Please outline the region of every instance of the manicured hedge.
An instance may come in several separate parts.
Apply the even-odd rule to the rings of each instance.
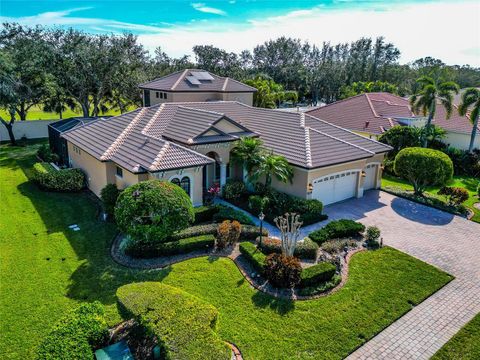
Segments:
[[[102,305],[98,302],[92,303],[85,303],[70,312],[59,320],[37,349],[36,354],[36,359],[41,360],[57,360],[69,359],[90,360],[94,358],[93,349],[100,346],[106,341],[108,334],[108,327],[104,317],[104,310]]]
[[[194,224],[196,224],[213,221],[213,216],[220,210],[218,206],[213,205],[211,206],[202,206],[194,208],[194,212],[195,216]]]
[[[240,240],[249,241],[253,241],[258,237],[260,236],[260,228],[256,226],[250,225],[242,225],[241,234]],[[262,230],[262,236],[267,237],[268,237],[268,229],[267,231],[264,227]]]
[[[149,258],[163,256],[168,256],[188,253],[193,251],[213,248],[215,244],[215,235],[199,235],[201,236],[192,237],[170,242],[156,244],[153,246],[145,246],[144,243],[136,244],[135,241],[128,243],[125,249],[125,253],[128,255],[139,258]]]
[[[214,360],[231,359],[231,350],[220,338],[216,332],[216,327],[218,312],[216,308],[177,288],[156,282],[126,284],[117,290],[117,298],[125,317],[134,317],[148,332],[156,336],[160,345],[163,359],[174,360],[193,360],[197,359]]]
[[[173,241],[196,236],[211,234],[215,235],[217,232],[218,224],[206,224],[200,225],[192,226],[186,229],[180,231],[172,235],[169,239],[169,241]],[[241,240],[254,240],[260,235],[260,231],[259,227],[251,225],[242,225],[241,230]],[[264,227],[263,232],[263,236],[268,236],[268,232]]]
[[[343,219],[339,220],[336,220],[329,223],[324,227],[313,232],[309,234],[309,238],[315,242],[320,245],[324,242],[331,239],[339,238],[352,237],[357,236],[365,230],[365,226],[362,224],[349,219]]]
[[[295,247],[294,256],[303,259],[316,259],[319,246],[309,238],[305,238],[303,241],[298,243],[296,249]],[[264,254],[281,253],[281,240],[274,238],[262,238],[262,242],[261,247],[259,243],[259,238],[257,238],[257,242],[259,247]]]
[[[64,192],[72,192],[79,191],[85,187],[85,174],[79,169],[65,169],[57,170],[49,163],[42,162],[34,164],[33,171],[33,179],[43,189],[51,191]]]
[[[308,287],[315,286],[321,283],[329,281],[332,279],[336,272],[336,266],[330,263],[326,262],[322,262],[307,268],[304,268],[301,275],[300,287]]]
[[[235,220],[241,223],[242,224],[250,225],[254,225],[254,222],[250,219],[251,218],[242,212],[232,208],[224,206],[221,206],[218,212],[213,216],[213,220],[216,222],[221,222],[225,220]]]
[[[240,252],[255,269],[259,273],[263,273],[264,263],[265,265],[266,256],[253,244],[249,242],[241,242],[240,245]]]

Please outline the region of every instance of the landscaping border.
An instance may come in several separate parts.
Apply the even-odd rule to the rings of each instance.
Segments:
[[[344,260],[344,265],[340,274],[341,280],[339,284],[327,291],[312,295],[302,295],[298,294],[298,290],[280,289],[275,288],[269,284],[266,280],[260,277],[253,278],[249,275],[256,272],[241,254],[239,250],[239,244],[237,243],[234,248],[225,249],[220,251],[211,250],[207,251],[197,251],[185,254],[147,259],[137,259],[124,254],[121,249],[122,243],[124,236],[119,233],[114,238],[110,251],[112,259],[118,264],[129,268],[149,270],[157,269],[161,269],[183,261],[201,257],[221,257],[228,258],[234,262],[240,272],[253,288],[278,299],[291,300],[310,300],[315,299],[329,295],[337,291],[343,287],[348,279],[350,261],[353,255],[366,249],[360,248],[348,253]]]

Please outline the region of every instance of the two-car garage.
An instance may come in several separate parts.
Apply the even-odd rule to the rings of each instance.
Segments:
[[[344,200],[357,196],[357,190],[359,187],[359,176],[362,176],[361,170],[355,169],[327,175],[314,180],[312,183],[313,186],[311,198],[320,200],[325,205],[327,205]],[[368,164],[365,168],[363,175],[363,190],[373,189],[377,187],[377,170],[378,164]]]

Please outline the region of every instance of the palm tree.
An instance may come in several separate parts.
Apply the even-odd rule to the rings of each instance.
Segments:
[[[459,88],[457,84],[451,81],[443,82],[439,82],[428,76],[423,76],[416,80],[420,87],[420,91],[416,94],[411,96],[410,101],[412,107],[415,113],[422,112],[424,116],[428,115],[426,127],[426,133],[429,133],[432,120],[435,116],[437,101],[439,101],[445,107],[448,119],[451,115],[453,107],[453,93],[458,94]],[[422,146],[426,148],[428,140],[425,136],[422,141],[423,142]]]
[[[273,153],[262,156],[262,160],[258,166],[254,168],[252,173],[250,177],[252,181],[257,181],[261,176],[265,176],[265,187],[270,187],[272,181],[272,177],[274,177],[279,181],[284,183],[289,182],[291,183],[293,179],[293,169],[284,156],[279,155],[275,155]]]
[[[462,95],[461,102],[458,109],[460,115],[464,116],[469,112],[469,119],[473,126],[471,136],[469,148],[469,152],[472,152],[474,145],[477,130],[479,122],[480,104],[480,90],[476,88],[467,88]],[[473,107],[470,112],[469,109],[472,105]]]
[[[231,151],[231,157],[232,161],[241,164],[244,168],[249,176],[252,174],[254,168],[258,166],[262,159],[262,148],[263,142],[259,138],[255,138],[243,137]]]

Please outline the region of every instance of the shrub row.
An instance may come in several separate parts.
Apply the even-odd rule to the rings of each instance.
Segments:
[[[44,144],[42,145],[41,145],[37,151],[37,156],[41,159],[46,162],[53,162],[55,163],[59,161],[59,157],[57,154],[53,153],[49,146],[50,145]]]
[[[309,234],[310,239],[314,241],[320,245],[324,242],[331,239],[350,237],[357,236],[365,230],[365,226],[362,224],[349,219],[342,219],[340,220],[336,220],[329,223],[324,227],[313,232]]]
[[[329,281],[332,279],[336,272],[336,266],[331,263],[327,262],[322,262],[307,268],[303,269],[301,276],[300,287],[308,287],[315,286],[321,283]]]
[[[85,174],[79,169],[65,169],[57,170],[49,163],[42,162],[34,164],[33,171],[33,178],[42,189],[61,192],[71,192],[80,191],[85,185]]]
[[[158,340],[163,358],[168,360],[209,359],[228,360],[231,356],[231,350],[220,338],[215,331],[218,317],[218,310],[211,305],[204,303],[199,299],[177,288],[156,282],[146,282],[142,283],[134,283],[122,286],[117,291],[117,298],[121,309],[125,317],[134,317],[150,334],[154,334]]]
[[[263,273],[264,265],[265,265],[266,257],[255,245],[249,242],[242,242],[239,247],[241,253],[254,268],[258,273]]]
[[[104,310],[102,305],[98,302],[92,303],[85,303],[70,312],[59,320],[38,347],[36,353],[36,359],[41,360],[82,359],[89,360],[94,358],[93,349],[100,346],[106,341],[108,333],[108,327],[104,317]]]
[[[213,205],[211,206],[202,206],[194,208],[195,219],[194,220],[194,224],[198,224],[206,222],[210,222],[214,220],[213,219],[214,215],[218,213],[220,209],[219,208],[218,206]]]
[[[210,234],[215,235],[217,232],[218,224],[205,224],[203,225],[196,225],[180,231],[172,235],[169,240],[172,241],[178,240],[186,238],[193,237]],[[260,235],[260,231],[259,227],[254,226],[250,225],[242,225],[241,229],[241,233],[240,240],[254,240]],[[268,236],[268,231],[262,228],[263,236]]]
[[[293,255],[301,259],[316,259],[319,246],[309,238],[305,238],[303,241],[298,243]],[[259,238],[257,238],[257,242],[261,251],[266,255],[274,253],[282,253],[281,244],[281,240],[274,238],[262,238],[262,244],[259,243]]]
[[[201,235],[196,237],[185,238],[180,240],[163,243],[149,244],[145,244],[144,242],[136,243],[135,240],[130,240],[127,244],[124,252],[128,255],[139,258],[149,258],[163,256],[168,256],[188,253],[193,251],[209,249],[214,247],[215,243],[215,235]]]
[[[220,206],[219,211],[214,214],[213,217],[213,221],[217,222],[221,222],[225,220],[231,220],[231,221],[235,220],[242,224],[250,225],[254,225],[254,222],[250,219],[251,218],[242,212],[232,208],[224,206]]]

